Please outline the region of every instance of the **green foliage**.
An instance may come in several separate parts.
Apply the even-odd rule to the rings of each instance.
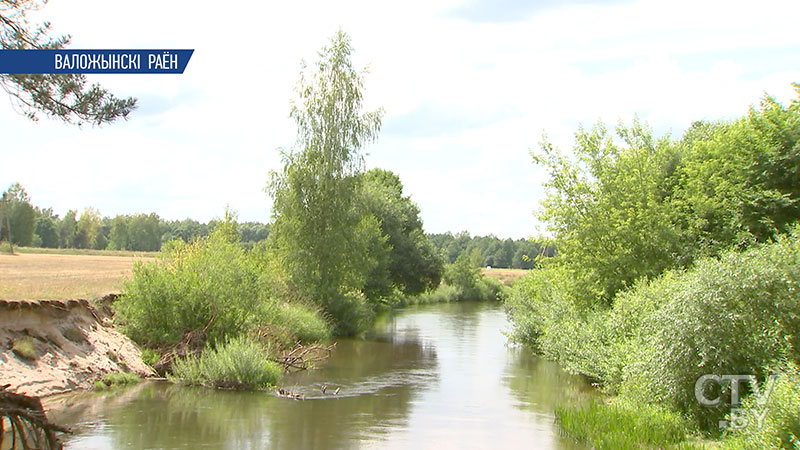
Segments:
[[[29,246],[33,241],[36,218],[36,212],[25,189],[18,183],[13,183],[2,195],[2,203],[0,203],[0,239],[9,240],[9,224],[10,226],[10,240],[14,245]]]
[[[41,216],[36,220],[35,235],[39,237],[39,246],[46,248],[55,248],[59,247],[59,238],[57,224],[52,217],[46,216]]]
[[[76,221],[77,211],[73,210],[69,210],[62,219],[59,224],[59,229],[60,247],[65,247],[74,248],[75,238],[77,231],[77,219]]]
[[[245,251],[220,232],[190,244],[175,241],[164,249],[160,261],[135,264],[133,279],[124,286],[122,298],[114,304],[124,331],[137,342],[148,344],[176,343],[188,330],[205,330],[212,342],[245,332],[265,304],[274,301],[269,298],[271,293],[258,266],[246,257]]]
[[[137,214],[129,218],[127,233],[128,239],[128,250],[155,251],[159,250],[161,246],[162,226],[162,222],[157,214],[153,213],[149,214]]]
[[[35,347],[34,343],[32,338],[28,336],[16,338],[11,342],[11,349],[15,354],[24,359],[29,360],[34,360],[38,357]]]
[[[661,297],[662,306],[644,319],[632,360],[626,367],[625,384],[621,391],[636,398],[665,401],[684,411],[690,412],[705,429],[713,429],[730,406],[723,403],[717,408],[706,408],[699,404],[694,395],[695,381],[704,374],[751,374],[764,379],[763,366],[778,360],[795,360],[799,359],[800,327],[800,235],[789,238],[782,237],[776,243],[737,253],[728,253],[720,261],[708,259],[700,261],[697,266],[663,286]]]
[[[430,290],[409,298],[403,303],[424,304],[431,303],[465,301],[492,301],[501,300],[505,297],[506,289],[499,280],[483,276],[478,269],[471,264],[466,254],[462,253],[457,259],[455,263],[446,265],[444,269],[444,282],[434,290]]]
[[[751,374],[763,379],[766,374],[763,367],[774,361],[797,359],[800,322],[800,300],[798,288],[800,281],[800,236],[794,235],[742,252],[729,252],[720,259],[703,259],[686,272],[669,272],[650,282],[641,281],[632,289],[617,295],[613,307],[586,311],[571,295],[571,277],[565,267],[555,264],[543,270],[536,270],[518,282],[506,303],[514,326],[513,339],[533,345],[542,354],[558,361],[568,370],[585,374],[603,383],[607,391],[616,392],[641,404],[662,402],[672,409],[687,412],[704,430],[713,431],[731,406],[725,403],[713,408],[702,406],[695,397],[694,387],[698,378],[707,374]]]
[[[588,131],[581,129],[577,132],[573,161],[562,154],[548,142],[543,142],[541,153],[533,154],[534,161],[548,169],[551,176],[545,185],[549,192],[540,217],[555,236],[562,263],[567,265],[575,278],[577,299],[589,305],[601,300],[608,304],[617,292],[631,285],[639,278],[656,276],[666,269],[683,265],[686,252],[682,232],[673,224],[669,193],[679,160],[678,148],[667,140],[656,141],[648,129],[636,120],[632,127],[617,126],[616,134],[623,144],[617,144],[601,124]]]
[[[273,255],[265,245],[246,252],[238,243],[238,235],[232,215],[228,214],[209,236],[192,242],[172,241],[164,246],[159,261],[135,264],[133,279],[124,286],[123,295],[114,305],[121,328],[137,342],[150,346],[176,343],[190,330],[204,330],[210,342],[223,342],[233,337],[246,334],[257,328],[269,327],[276,330],[292,344],[298,339],[305,341],[323,340],[329,337],[330,327],[317,310],[309,307],[291,292]]]
[[[366,213],[374,216],[378,219],[382,235],[386,237],[386,257],[379,258],[368,278],[365,291],[369,297],[382,297],[390,295],[397,288],[407,295],[413,295],[438,286],[441,280],[443,265],[437,252],[423,231],[418,206],[407,196],[403,196],[403,186],[398,176],[388,170],[372,169],[361,176],[360,202]],[[381,253],[379,248],[373,253]]]
[[[138,383],[141,381],[141,377],[135,373],[123,372],[116,373],[116,372],[106,374],[101,380],[95,381],[94,386],[95,390],[105,390]]]
[[[173,381],[188,385],[195,385],[231,389],[262,389],[275,386],[281,377],[282,371],[280,366],[267,358],[265,349],[256,342],[242,337],[231,340],[215,349],[207,348],[198,356],[191,356],[184,359],[178,359],[173,362],[173,373],[168,377]]]
[[[277,326],[284,330],[284,335],[290,336],[290,341],[281,342],[286,346],[290,346],[298,340],[305,342],[310,342],[325,341],[331,337],[331,330],[330,326],[321,316],[319,312],[315,308],[307,306],[302,303],[295,302],[293,303],[284,303],[277,307],[274,312],[273,326]]]
[[[555,247],[545,245],[541,243],[526,239],[519,239],[515,240],[509,239],[502,240],[493,235],[471,237],[468,232],[463,231],[453,236],[452,232],[428,234],[429,240],[443,258],[445,263],[454,263],[458,256],[462,253],[472,254],[476,248],[483,259],[475,264],[483,267],[529,269],[534,268],[536,258],[540,256],[552,257],[555,253]]]
[[[299,129],[296,150],[283,153],[284,167],[280,173],[272,173],[269,190],[274,200],[273,211],[272,238],[292,283],[306,296],[325,308],[335,322],[339,333],[355,333],[369,310],[359,293],[375,263],[370,264],[370,250],[374,248],[381,234],[376,222],[367,220],[355,207],[363,161],[360,148],[377,137],[382,111],[362,113],[363,75],[352,67],[350,38],[341,30],[321,52],[315,69],[301,75],[297,88],[300,100],[292,106],[291,115]]]
[[[732,429],[728,435],[723,439],[721,448],[733,450],[766,450],[797,449],[800,444],[800,375],[796,365],[790,363],[779,369],[775,383],[765,404],[759,404],[755,396],[748,397],[742,403],[741,408],[750,411],[756,411],[755,415],[764,414],[763,423],[759,423],[752,412],[748,417],[748,422],[745,427]],[[774,373],[769,370],[765,372]]]
[[[567,435],[582,443],[599,450],[646,449],[661,449],[680,443],[691,430],[689,422],[677,413],[656,405],[636,404],[616,398],[614,402],[608,403],[594,400],[589,403],[557,407],[555,414],[557,423]]]
[[[144,363],[152,367],[160,360],[161,354],[157,351],[153,349],[149,348],[141,348],[141,358]]]
[[[100,229],[102,226],[102,220],[98,211],[92,208],[86,208],[80,217],[77,223],[77,230],[74,241],[74,246],[80,249],[95,248],[96,242]]]

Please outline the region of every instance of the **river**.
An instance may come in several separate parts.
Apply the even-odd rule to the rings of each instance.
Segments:
[[[461,449],[474,448],[575,449],[582,448],[560,435],[553,419],[554,406],[591,395],[591,389],[582,378],[564,373],[556,364],[536,357],[523,349],[508,347],[503,331],[510,327],[503,309],[497,304],[466,302],[415,307],[382,316],[364,339],[340,339],[331,358],[321,369],[289,375],[283,380],[283,387],[305,395],[305,401],[280,398],[265,392],[236,392],[178,386],[163,382],[145,382],[130,388],[105,393],[81,392],[59,398],[49,416],[53,421],[72,427],[75,434],[65,437],[65,449],[233,449],[300,448],[329,449],[362,448],[398,449],[412,448]]]

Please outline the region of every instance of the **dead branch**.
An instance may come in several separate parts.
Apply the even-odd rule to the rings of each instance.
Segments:
[[[3,444],[4,422],[8,419],[12,441],[11,450],[17,450],[17,442],[25,449],[62,450],[62,445],[55,432],[71,433],[70,430],[48,421],[39,399],[6,391],[8,386],[0,386],[0,449]]]
[[[270,357],[271,360],[283,366],[285,372],[289,372],[293,370],[306,370],[315,366],[315,364],[327,360],[330,356],[336,344],[334,343],[328,346],[313,344],[303,345],[298,341],[292,349],[284,350],[279,357]]]

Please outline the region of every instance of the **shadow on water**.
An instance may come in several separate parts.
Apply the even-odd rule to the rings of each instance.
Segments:
[[[502,330],[508,326],[504,312],[496,304],[462,303],[411,308],[381,317],[364,340],[345,339],[338,342],[331,359],[320,369],[286,376],[282,386],[305,396],[305,401],[279,398],[265,392],[233,392],[176,386],[166,383],[150,382],[112,393],[82,392],[60,398],[49,406],[53,420],[75,428],[75,435],[67,438],[66,449],[217,448],[242,449],[279,448],[499,448],[579,448],[555,432],[552,413],[556,404],[582,396],[588,387],[581,378],[567,375],[552,363],[535,358],[522,349],[508,348]]]

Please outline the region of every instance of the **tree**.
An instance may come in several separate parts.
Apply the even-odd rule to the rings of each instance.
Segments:
[[[7,239],[13,244],[24,246],[30,246],[33,241],[36,218],[36,209],[31,205],[29,196],[23,187],[18,183],[13,183],[3,195],[3,223],[0,223],[0,237]]]
[[[635,120],[631,127],[619,125],[616,131],[622,143],[616,144],[601,123],[588,132],[581,128],[577,133],[573,159],[564,155],[547,142],[542,143],[540,153],[532,154],[535,162],[547,167],[551,177],[545,184],[549,193],[543,204],[541,219],[556,238],[556,244],[575,280],[576,298],[589,304],[599,300],[611,302],[615,294],[640,278],[658,275],[666,269],[685,266],[688,253],[684,250],[688,240],[675,221],[670,194],[679,167],[680,149],[667,139],[656,140],[649,129]]]
[[[59,225],[60,248],[70,248],[74,247],[74,243],[77,230],[77,219],[76,221],[77,211],[73,210],[69,210],[62,219]]]
[[[382,110],[362,113],[363,73],[356,71],[351,62],[352,49],[349,36],[340,30],[322,50],[314,69],[301,74],[296,90],[300,98],[292,106],[290,115],[297,125],[297,142],[294,150],[282,152],[284,167],[279,173],[272,172],[268,189],[273,198],[273,223],[270,236],[273,240],[292,283],[305,295],[324,307],[334,320],[340,333],[352,333],[358,330],[367,314],[361,290],[371,267],[365,267],[369,262],[368,248],[381,233],[376,221],[363,217],[353,206],[356,196],[360,173],[363,169],[362,146],[376,139],[381,122]]]
[[[86,249],[95,248],[95,241],[101,226],[102,226],[102,220],[98,211],[90,207],[85,209],[77,223],[77,231],[75,236],[74,245],[77,248]]]
[[[408,196],[403,196],[403,186],[398,176],[389,170],[373,169],[362,175],[361,198],[360,204],[365,209],[365,213],[375,216],[379,221],[382,234],[386,237],[389,254],[373,270],[368,282],[369,291],[377,295],[387,295],[393,288],[397,288],[407,295],[419,294],[425,290],[438,286],[441,280],[443,264],[438,252],[423,231],[419,208]]]
[[[136,107],[136,98],[119,99],[96,83],[88,87],[86,77],[81,74],[0,74],[0,85],[14,101],[17,110],[32,120],[37,120],[37,112],[71,123],[83,124],[87,122],[97,125],[127,117]],[[70,36],[49,37],[49,22],[34,26],[29,23],[26,17],[27,11],[39,9],[45,5],[48,0],[0,0],[0,49],[5,50],[32,49],[61,49],[70,43]]]
[[[162,229],[161,224],[161,220],[158,215],[154,213],[148,214],[138,214],[131,217],[128,223],[128,250],[143,251],[158,251],[161,246]]]
[[[108,248],[112,250],[127,250],[129,247],[128,227],[130,219],[128,216],[117,215],[111,221],[109,236]]]
[[[45,248],[57,248],[59,245],[59,238],[57,224],[51,216],[43,215],[38,218],[36,222],[35,234],[39,237],[40,245]]]

